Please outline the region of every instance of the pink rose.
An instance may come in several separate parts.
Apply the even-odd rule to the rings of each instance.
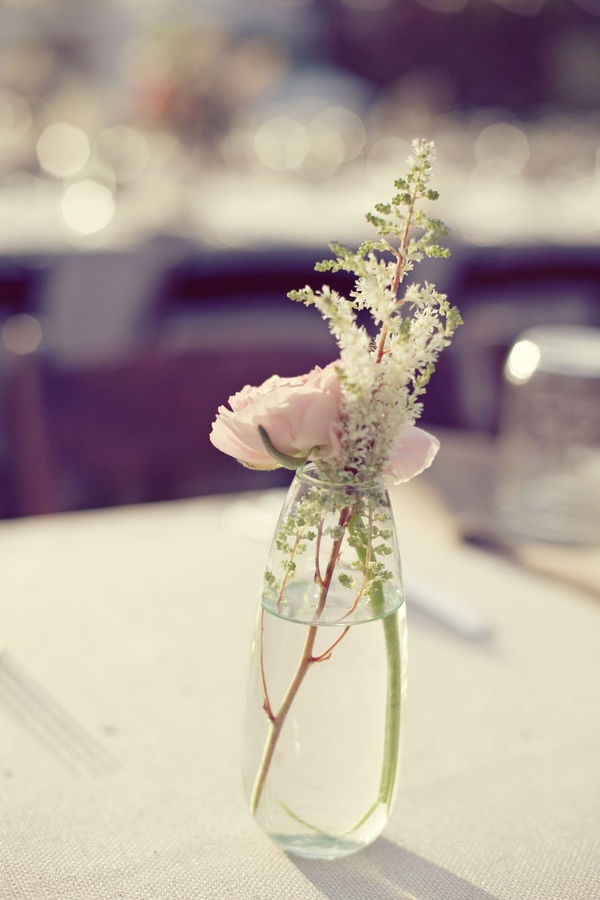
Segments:
[[[419,474],[431,465],[439,449],[440,443],[436,437],[421,429],[411,425],[401,431],[387,466],[386,474],[392,476],[396,485],[407,481]]]
[[[217,417],[212,426],[210,439],[214,446],[251,468],[277,469],[281,464],[265,447],[259,428],[265,429],[273,448],[285,457],[291,457],[301,463],[317,448],[320,458],[334,458],[340,451],[341,424],[339,418],[341,399],[341,388],[336,369],[336,362],[322,369],[317,366],[310,373],[289,378],[273,375],[258,387],[246,386],[228,400],[230,408],[219,406]]]

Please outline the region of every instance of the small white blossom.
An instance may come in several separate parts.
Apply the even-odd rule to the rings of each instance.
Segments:
[[[340,350],[340,373],[343,397],[341,409],[342,434],[340,456],[320,467],[327,477],[345,480],[377,478],[384,472],[400,434],[420,416],[422,409],[421,399],[440,353],[449,343],[454,330],[460,322],[458,311],[429,282],[404,284],[405,278],[424,256],[443,257],[449,255],[437,242],[446,232],[441,222],[428,217],[418,205],[421,200],[435,200],[438,194],[429,188],[434,157],[434,143],[422,140],[413,142],[407,175],[395,182],[396,194],[389,203],[378,204],[367,217],[378,233],[378,240],[364,242],[354,253],[338,243],[330,246],[336,257],[317,264],[317,271],[345,271],[355,274],[355,286],[347,299],[326,285],[318,292],[310,288],[290,293],[291,298],[316,307],[327,322]],[[357,319],[357,313],[366,311],[375,329],[373,337]]]

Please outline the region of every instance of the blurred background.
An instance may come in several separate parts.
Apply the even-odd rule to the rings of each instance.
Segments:
[[[281,475],[248,473],[212,448],[207,437],[217,407],[244,384],[302,372],[337,355],[319,315],[285,300],[286,291],[324,280],[312,270],[332,239],[354,244],[370,234],[363,215],[376,201],[388,198],[416,136],[435,140],[438,153],[436,214],[450,226],[451,261],[422,264],[416,278],[432,280],[459,306],[466,322],[439,366],[427,396],[424,425],[495,435],[498,426],[501,366],[512,341],[526,328],[539,324],[600,325],[600,0],[138,0],[5,0],[0,5],[0,518],[177,498],[281,483]]]

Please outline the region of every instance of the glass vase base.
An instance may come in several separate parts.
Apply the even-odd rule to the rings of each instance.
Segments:
[[[291,855],[307,859],[332,860],[339,859],[353,854],[365,848],[370,842],[364,842],[337,837],[324,834],[306,835],[271,834],[270,837],[278,846]]]

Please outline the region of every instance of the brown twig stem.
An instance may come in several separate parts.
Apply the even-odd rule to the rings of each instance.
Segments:
[[[369,579],[369,565],[371,561],[372,549],[373,519],[371,507],[369,505],[369,514],[368,537],[364,560],[362,565],[363,571],[363,579],[354,601],[348,612],[342,617],[342,621],[354,613],[366,589]]]
[[[270,722],[270,728],[256,776],[250,800],[250,807],[252,814],[256,812],[281,731],[293,702],[304,679],[312,664],[328,659],[333,649],[345,635],[349,629],[345,629],[338,639],[322,654],[314,657],[313,652],[319,626],[310,624],[300,660],[277,713],[274,715],[267,697],[262,651],[262,630],[261,634],[261,674],[265,696],[264,707]],[[333,543],[325,575],[322,581],[318,604],[315,615],[317,621],[324,610],[329,590],[340,554],[345,533],[352,516],[352,507],[346,506],[341,511],[338,524],[342,531]]]
[[[262,607],[260,612],[259,635],[259,645],[260,667],[260,671],[263,694],[263,708],[269,720],[272,722],[275,718],[269,698],[268,693],[264,663],[264,619],[265,611]]]
[[[311,657],[310,662],[318,662],[326,660],[330,658],[333,650],[341,641],[348,631],[350,626],[346,626],[341,633],[331,644],[328,648],[317,656]]]
[[[392,291],[395,298],[402,276],[408,245],[408,239],[418,191],[418,183],[416,183],[413,190],[405,221],[402,238],[397,253],[397,264],[392,283]],[[388,326],[385,322],[380,329],[377,350],[376,361],[380,363],[385,353],[385,348],[388,332]]]

